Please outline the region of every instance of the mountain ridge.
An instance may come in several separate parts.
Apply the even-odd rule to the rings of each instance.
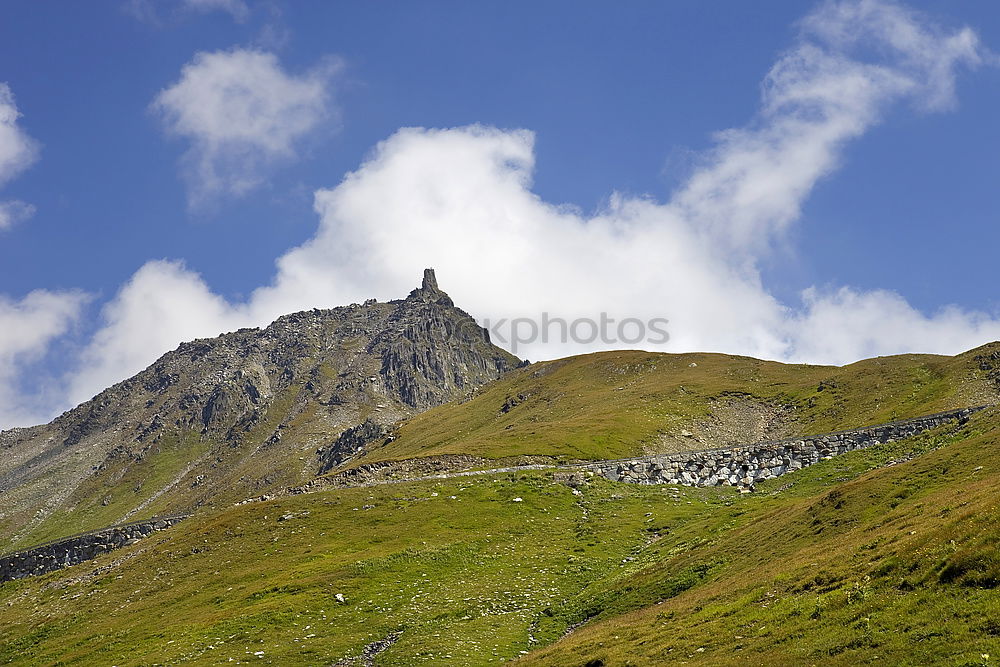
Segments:
[[[66,512],[84,520],[112,523],[147,512],[189,510],[220,497],[233,499],[275,486],[288,486],[315,476],[327,458],[350,454],[331,450],[337,434],[367,420],[384,424],[466,395],[477,387],[520,365],[521,361],[490,342],[488,332],[439,289],[433,269],[426,270],[421,285],[404,299],[384,302],[373,300],[332,309],[304,311],[285,315],[263,328],[249,328],[181,344],[139,373],[116,384],[45,425],[0,432],[0,500],[0,535],[19,543],[30,537],[51,537],[80,526],[67,517],[60,527],[39,534],[35,528],[53,515]]]

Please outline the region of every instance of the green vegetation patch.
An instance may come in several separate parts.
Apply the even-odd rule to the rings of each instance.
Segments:
[[[126,549],[64,571],[0,586],[0,662],[78,665],[255,662],[287,665],[327,663],[359,654],[367,644],[401,633],[383,655],[387,664],[483,664],[515,657],[559,636],[541,628],[546,609],[561,608],[591,582],[630,569],[634,555],[652,540],[650,526],[688,522],[696,514],[689,504],[663,502],[665,487],[624,486],[598,481],[577,493],[543,473],[470,478],[436,483],[414,483],[312,494],[203,514]]]
[[[693,545],[689,532],[711,533],[690,522],[671,540],[659,540],[642,555],[650,564],[630,579],[628,588],[609,580],[599,581],[583,592],[580,607],[621,590],[614,608],[554,644],[527,657],[524,664],[565,665],[639,665],[684,662],[691,664],[815,664],[984,665],[1000,653],[1000,605],[997,548],[1000,531],[997,482],[1000,466],[991,455],[1000,440],[1000,420],[992,410],[963,428],[943,428],[916,438],[842,456],[767,483],[760,493],[714,513],[720,530],[692,548],[678,550],[678,539]]]

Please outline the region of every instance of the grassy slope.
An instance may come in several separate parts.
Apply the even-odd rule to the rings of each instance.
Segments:
[[[404,422],[397,439],[346,465],[350,468],[364,463],[447,454],[469,454],[487,457],[545,455],[584,459],[624,457],[643,453],[643,447],[654,446],[661,433],[676,433],[712,413],[712,400],[729,395],[743,395],[766,404],[794,406],[796,419],[789,427],[793,434],[814,434],[995,401],[996,389],[979,369],[974,357],[1000,347],[998,343],[953,357],[929,355],[904,355],[867,360],[843,367],[792,365],[717,354],[666,354],[631,351],[599,353],[534,364],[485,387],[469,402],[444,405]],[[500,410],[509,398],[520,402],[505,413]]]
[[[73,493],[68,504],[55,512],[31,531],[25,533],[13,547],[32,545],[84,531],[99,529],[120,522],[122,517],[157,490],[169,484],[183,472],[191,461],[196,460],[208,451],[209,445],[195,436],[184,438],[172,436],[163,440],[156,448],[155,452],[139,465],[126,466],[119,462],[105,470],[102,475],[88,478]],[[137,519],[156,513],[150,510],[135,515]]]
[[[663,489],[602,485],[579,498],[567,487],[538,474],[521,477],[483,478],[327,492],[207,513],[131,548],[62,572],[0,585],[0,663],[121,665],[188,660],[203,664],[250,659],[260,650],[272,664],[318,664],[358,653],[361,647],[402,628],[403,636],[386,655],[391,664],[480,664],[531,649],[530,629],[546,606],[557,606],[595,578],[617,571],[623,559],[647,543],[646,512],[657,511],[677,522],[690,521],[706,502],[663,504]],[[86,574],[132,554],[124,564],[92,577]]]
[[[301,484],[313,478],[317,465],[313,458],[317,443],[332,439],[315,416],[315,406],[311,405],[287,424],[281,444],[277,446],[260,446],[275,430],[292,408],[301,385],[294,385],[277,397],[266,418],[244,435],[243,443],[236,447],[192,431],[167,433],[137,460],[129,456],[108,458],[103,469],[87,477],[51,515],[28,530],[19,530],[30,507],[21,514],[15,514],[0,522],[0,535],[20,533],[18,539],[3,543],[0,552],[6,552],[85,531],[98,529],[123,521],[190,511],[194,507],[206,504],[226,505],[260,493],[268,486],[280,489]],[[212,487],[196,482],[200,474],[215,483]]]
[[[489,664],[537,649],[523,658],[527,664],[581,665],[597,658],[607,665],[654,664],[683,660],[720,664],[855,664],[879,658],[891,664],[979,664],[981,653],[1000,654],[1000,616],[995,588],[1000,579],[998,493],[1000,417],[991,410],[960,430],[944,428],[918,438],[845,455],[780,479],[749,498],[725,489],[683,489],[614,484],[595,479],[579,496],[544,473],[407,484],[319,493],[203,513],[175,529],[85,565],[0,586],[0,663],[88,665],[171,663],[213,664],[234,661],[279,664],[322,664],[360,653],[362,646],[402,630],[400,640],[380,657],[381,664]],[[919,458],[887,468],[884,463],[913,451],[926,451]],[[557,642],[570,626],[589,619],[589,623]]]
[[[803,664],[986,665],[1000,657],[1000,507],[1000,463],[995,456],[1000,440],[1000,419],[994,410],[973,422],[957,439],[940,433],[916,439],[917,447],[951,441],[947,446],[904,463],[870,472],[845,483],[830,484],[830,479],[852,478],[870,463],[886,456],[890,446],[848,455],[768,484],[772,489],[795,479],[796,485],[785,492],[759,496],[733,507],[728,528],[705,541],[697,523],[684,527],[671,539],[643,552],[644,565],[625,579],[598,581],[563,612],[570,619],[594,614],[591,624],[523,661],[527,665],[640,665],[682,661],[692,664]]]

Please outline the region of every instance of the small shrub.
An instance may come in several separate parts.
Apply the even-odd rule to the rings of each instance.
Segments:
[[[937,576],[941,583],[952,584],[991,589],[996,588],[1000,583],[1000,554],[993,550],[987,551],[976,549],[965,549],[949,557]]]
[[[901,569],[903,563],[897,556],[891,556],[890,557],[883,559],[875,568],[872,573],[872,576],[877,577],[884,577],[896,570]]]

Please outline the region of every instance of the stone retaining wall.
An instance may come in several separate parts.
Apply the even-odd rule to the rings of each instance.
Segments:
[[[0,557],[0,583],[29,576],[42,574],[89,560],[109,551],[133,544],[139,540],[157,531],[166,529],[184,519],[187,514],[150,519],[145,521],[107,528],[34,547],[30,549]]]
[[[965,422],[970,415],[984,407],[973,407],[874,426],[801,438],[766,442],[727,449],[691,452],[582,464],[577,467],[599,474],[612,481],[645,484],[674,484],[700,487],[726,485],[752,490],[755,483],[770,479],[846,452],[912,436],[951,421]]]

